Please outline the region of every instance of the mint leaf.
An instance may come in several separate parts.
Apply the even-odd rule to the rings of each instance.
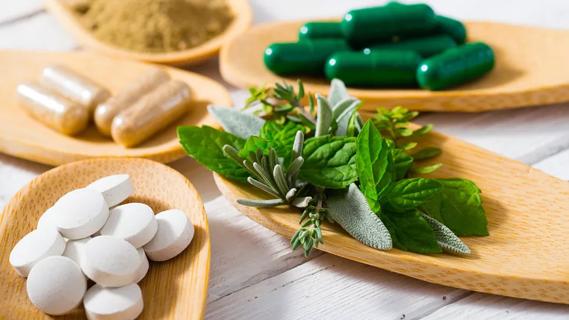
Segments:
[[[422,205],[421,208],[427,214],[441,222],[454,232],[458,236],[488,236],[487,222],[480,194],[480,190],[472,181],[464,179],[437,179],[442,188],[440,192]]]
[[[394,179],[392,149],[378,131],[370,120],[363,127],[357,138],[357,173],[360,183],[360,187],[374,213],[380,210],[379,202],[381,198],[386,191]]]
[[[357,180],[356,165],[356,145],[355,138],[351,137],[333,137],[329,135],[314,137],[306,140],[303,152],[304,163],[300,172],[300,178],[320,187],[335,189],[341,189],[346,187]]]
[[[212,106],[207,107],[209,112],[223,127],[225,131],[244,139],[254,135],[258,135],[261,128],[266,121],[256,116],[241,112],[240,110],[233,108],[217,106]]]
[[[260,149],[264,155],[268,155],[269,151],[269,143],[265,139],[255,136],[250,136],[245,142],[244,146],[239,151],[239,155],[241,158],[248,159],[251,153],[256,153]]]
[[[392,248],[392,241],[389,232],[380,219],[376,214],[372,212],[364,196],[355,184],[351,183],[348,190],[332,191],[327,199],[327,209],[331,218],[353,237],[364,244],[371,247],[382,250],[387,250]]]
[[[210,170],[218,173],[225,177],[243,182],[245,182],[248,174],[245,170],[231,159],[226,158],[222,150],[223,146],[227,144],[239,149],[243,146],[244,140],[229,133],[214,129],[208,126],[199,127],[191,126],[181,126],[177,128],[177,133],[180,143],[187,154],[201,164]]]
[[[397,181],[392,186],[388,194],[386,203],[390,210],[398,212],[417,208],[426,201],[440,192],[441,186],[439,182],[433,179],[419,178],[411,178]]]
[[[297,131],[301,131],[306,133],[306,128],[302,125],[288,120],[285,124],[279,124],[274,121],[266,121],[260,131],[260,137],[266,140],[271,148],[276,150],[278,157],[283,157],[288,160]]]
[[[396,212],[384,211],[380,213],[380,217],[390,232],[393,242],[394,247],[404,250],[424,254],[441,253],[442,249],[437,242],[437,238],[429,223],[422,216],[420,212],[416,210],[412,210],[404,212]]]

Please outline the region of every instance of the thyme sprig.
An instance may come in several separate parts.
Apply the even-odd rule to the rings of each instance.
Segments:
[[[324,198],[324,189],[319,189],[314,199],[312,199],[301,215],[300,222],[300,226],[291,239],[291,246],[293,250],[302,247],[305,256],[310,255],[311,251],[319,245],[324,243],[322,233],[321,226],[323,221],[333,222],[328,213],[328,209],[324,207],[323,196]]]

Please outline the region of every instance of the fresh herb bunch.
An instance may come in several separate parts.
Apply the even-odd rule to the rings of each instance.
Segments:
[[[360,101],[348,95],[344,83],[333,79],[328,96],[310,95],[308,107],[301,104],[305,97],[303,83],[298,81],[298,92],[290,85],[278,84],[273,88],[253,88],[247,106],[259,105],[260,109],[253,115],[227,108],[211,107],[210,111],[224,127],[225,132],[208,127],[178,127],[178,136],[186,152],[204,166],[230,179],[248,183],[272,198],[255,200],[243,199],[237,201],[243,205],[262,207],[287,205],[302,210],[299,226],[291,241],[292,249],[303,248],[305,255],[324,242],[321,226],[325,221],[337,223],[356,239],[366,245],[386,251],[393,247],[423,254],[446,252],[454,254],[467,254],[471,251],[457,236],[488,236],[486,217],[481,203],[480,191],[472,181],[461,179],[436,179],[414,176],[435,171],[441,164],[418,167],[418,162],[438,156],[442,151],[434,147],[419,148],[421,137],[433,130],[431,125],[418,127],[410,123],[419,114],[398,106],[390,110],[380,109],[371,120],[364,124],[358,112]]]

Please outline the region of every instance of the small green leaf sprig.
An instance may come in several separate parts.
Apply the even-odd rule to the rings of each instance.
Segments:
[[[315,198],[311,200],[301,215],[300,222],[300,226],[291,239],[290,243],[293,250],[302,247],[305,256],[310,255],[311,251],[319,245],[324,243],[321,226],[324,221],[333,222],[328,213],[328,209],[323,206],[323,198],[324,194],[323,189],[318,189]]]

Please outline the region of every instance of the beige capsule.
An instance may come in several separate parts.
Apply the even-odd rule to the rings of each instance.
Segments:
[[[97,127],[102,134],[109,136],[111,135],[112,122],[115,116],[129,107],[139,99],[150,92],[159,85],[169,80],[169,76],[168,73],[161,69],[153,68],[141,75],[139,79],[134,82],[129,86],[104,102],[98,105],[95,110],[94,120]]]
[[[34,118],[47,126],[67,135],[73,135],[83,130],[87,127],[89,118],[89,112],[85,107],[69,100],[46,88],[34,83],[19,84],[17,88],[17,93],[21,106]]]
[[[41,84],[47,87],[72,101],[87,107],[91,114],[97,105],[108,99],[110,96],[110,92],[90,79],[87,78],[64,66],[57,65],[45,67],[42,72],[41,79]]]
[[[112,137],[115,142],[127,147],[132,147],[141,143],[179,118],[188,111],[191,100],[190,88],[184,82],[176,80],[170,80],[160,86],[115,117],[112,124]]]

